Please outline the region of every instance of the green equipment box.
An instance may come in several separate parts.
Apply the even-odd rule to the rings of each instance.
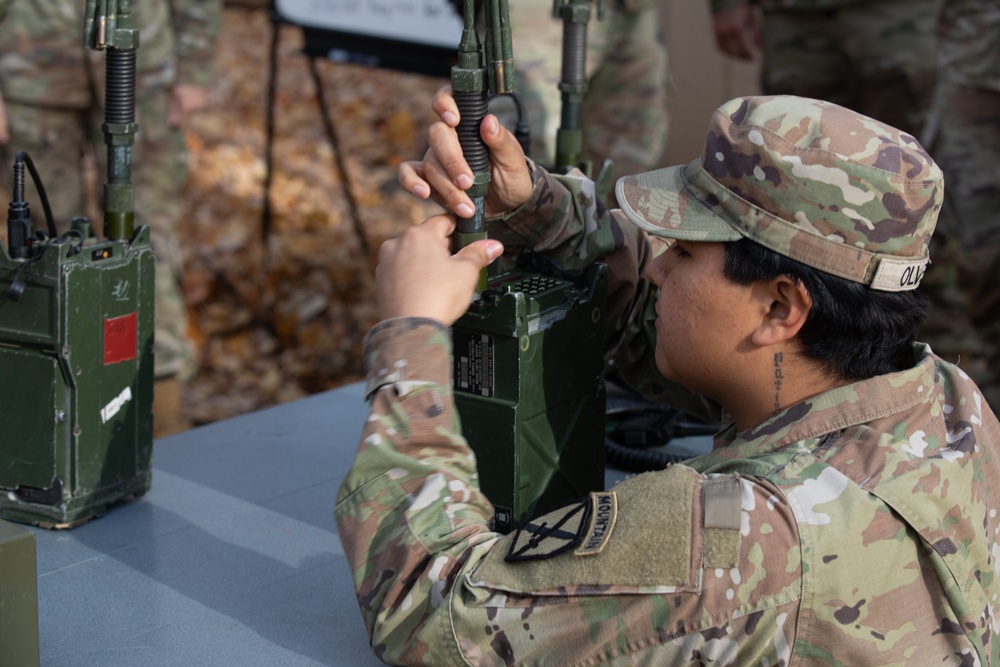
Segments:
[[[605,390],[603,380],[603,331],[607,284],[606,266],[597,263],[577,280],[513,271],[491,279],[481,298],[453,327],[455,401],[462,424],[462,432],[476,455],[481,489],[494,505],[494,529],[505,533],[550,507],[604,488],[604,444]]]
[[[104,512],[111,503],[147,492],[151,483],[152,435],[154,261],[147,227],[140,227],[129,240],[82,240],[80,235],[36,243],[28,257],[15,259],[0,245],[0,411],[5,423],[0,439],[0,516],[9,520],[57,528],[70,527]]]

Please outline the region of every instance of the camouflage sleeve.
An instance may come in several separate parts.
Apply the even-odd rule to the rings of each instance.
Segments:
[[[177,83],[205,87],[211,83],[212,69],[216,39],[221,24],[222,0],[171,0],[172,21],[175,34],[178,62]]]
[[[504,262],[509,265],[520,252],[529,247],[568,269],[584,268],[599,260],[608,266],[608,303],[605,336],[608,357],[635,390],[709,421],[720,421],[721,407],[667,380],[657,371],[654,359],[657,288],[642,277],[646,264],[667,247],[662,239],[650,236],[626,219],[619,209],[609,210],[597,196],[594,182],[575,170],[566,175],[556,176],[528,161],[535,183],[532,196],[516,210],[491,222],[490,233],[506,245]]]
[[[474,456],[461,436],[450,384],[451,341],[447,330],[434,321],[404,318],[381,322],[365,338],[367,390],[372,406],[355,462],[340,486],[335,513],[340,539],[353,574],[360,609],[376,655],[390,664],[422,664],[421,656],[431,647],[453,658],[440,664],[462,664],[449,627],[447,608],[440,603],[454,589],[458,573],[496,538],[487,525],[493,508],[479,489]]]

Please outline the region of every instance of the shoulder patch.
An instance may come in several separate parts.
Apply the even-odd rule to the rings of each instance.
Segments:
[[[577,556],[589,556],[601,553],[610,539],[617,517],[618,506],[616,493],[612,492],[592,492],[588,498],[571,501],[535,519],[529,520],[517,530],[504,561],[511,562],[537,560],[551,557],[579,545],[573,553]]]
[[[573,530],[568,519],[558,526],[558,532],[546,538],[539,537],[537,525],[555,526],[559,520],[552,514],[530,521],[533,527],[502,537],[467,576],[467,584],[474,588],[534,596],[607,595],[628,592],[638,593],[695,591],[699,590],[702,564],[702,474],[678,463],[665,470],[640,474],[619,482],[612,491],[597,493],[563,508],[560,512],[572,513]],[[531,541],[543,543],[525,549]]]
[[[518,528],[504,560],[510,562],[538,560],[552,557],[574,547],[582,541],[584,533],[588,526],[591,512],[591,499],[586,498],[571,501],[539,517],[527,521]]]

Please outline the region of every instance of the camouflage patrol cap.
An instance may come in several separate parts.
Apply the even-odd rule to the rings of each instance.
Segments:
[[[713,114],[702,155],[689,164],[665,168],[619,179],[615,193],[623,211],[634,224],[656,236],[697,241],[733,241],[745,237],[783,255],[823,271],[885,292],[915,289],[929,262],[928,246],[942,201],[943,181],[941,171],[915,138],[873,119],[828,102],[792,96],[739,97],[719,107]]]

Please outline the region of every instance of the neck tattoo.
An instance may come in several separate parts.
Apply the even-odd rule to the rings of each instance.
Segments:
[[[782,370],[783,356],[782,352],[775,353],[773,362],[774,366],[774,384],[775,388],[774,407],[774,411],[777,412],[781,410],[780,393],[784,378]]]

